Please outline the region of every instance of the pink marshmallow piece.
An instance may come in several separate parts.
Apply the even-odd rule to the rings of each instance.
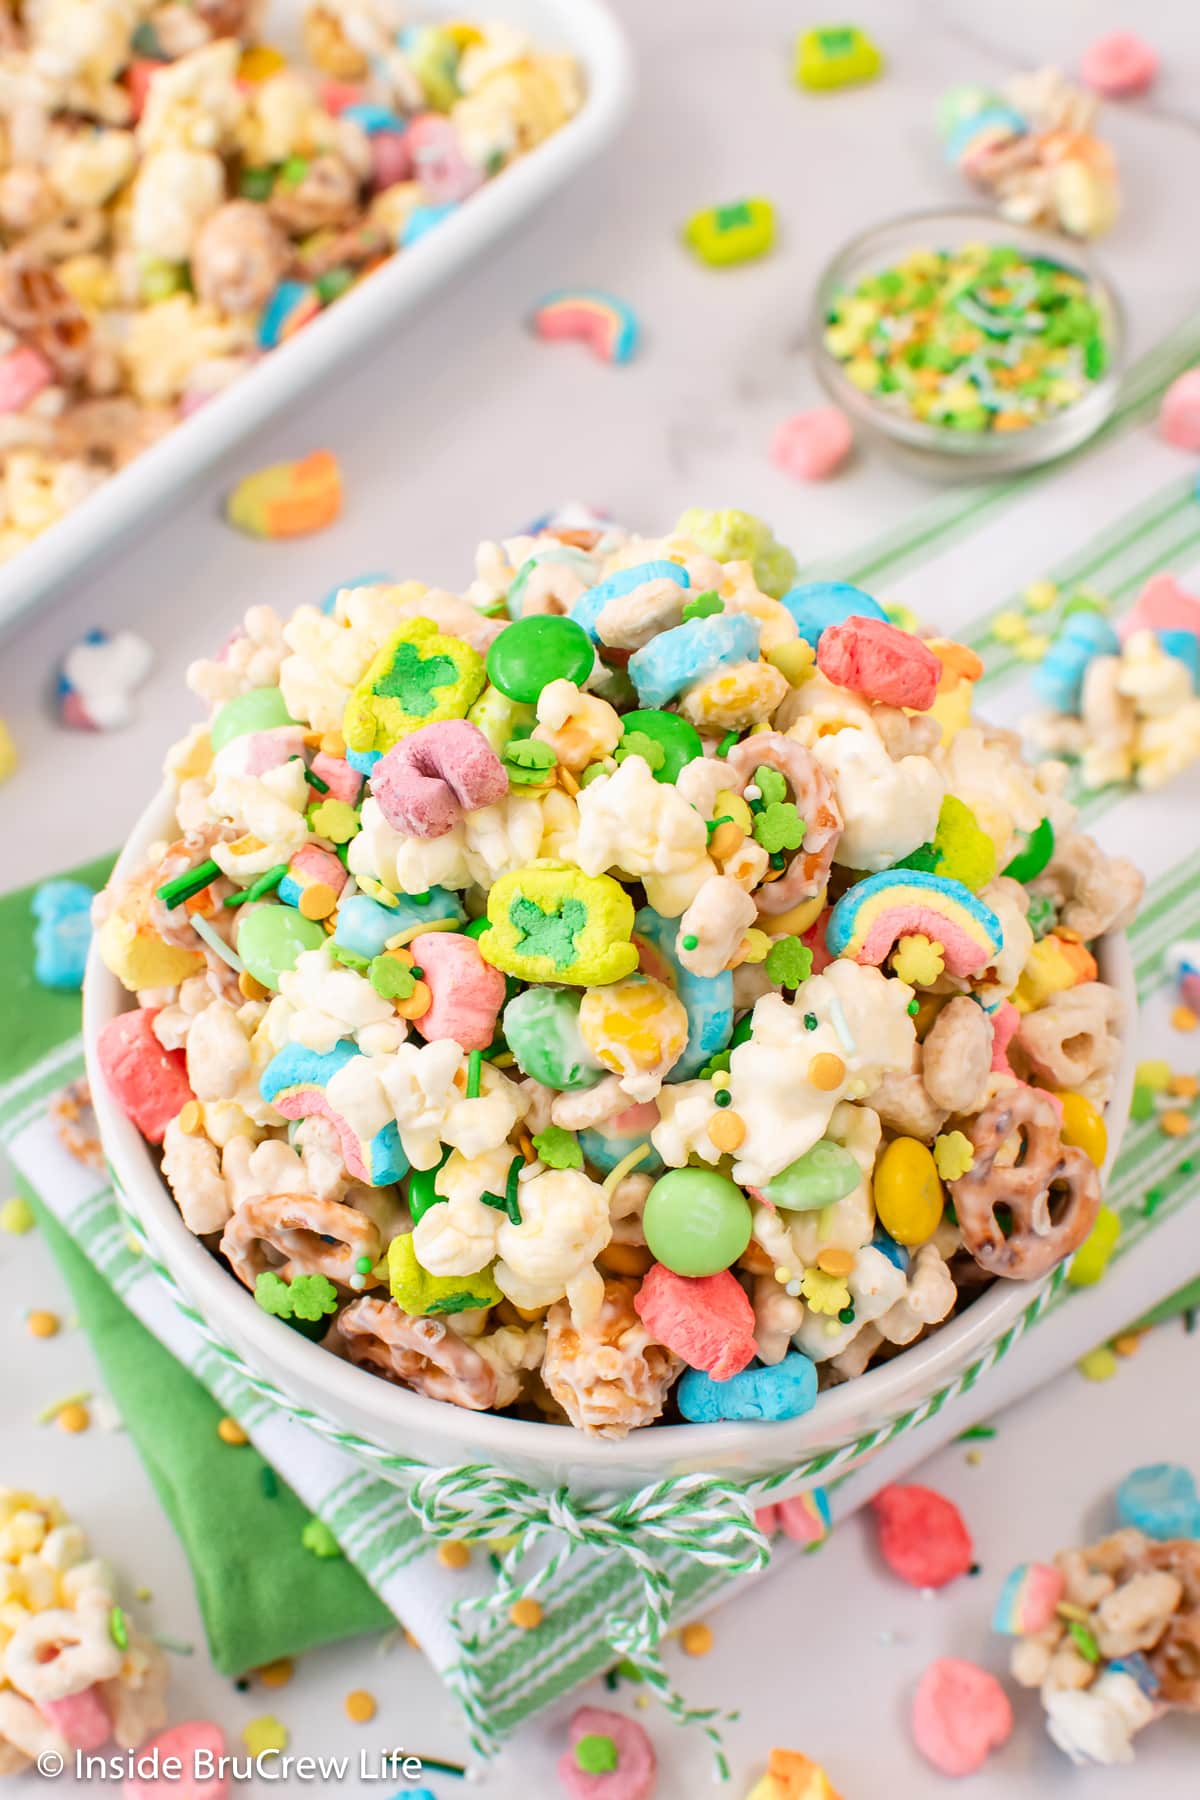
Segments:
[[[652,1742],[640,1724],[622,1714],[602,1708],[582,1707],[572,1717],[568,1726],[569,1747],[558,1763],[559,1779],[569,1800],[652,1800],[657,1778],[657,1762]],[[579,1769],[574,1748],[586,1737],[607,1737],[613,1741],[618,1759],[616,1770],[592,1773]]]
[[[652,1336],[681,1357],[688,1366],[706,1371],[715,1382],[727,1380],[748,1366],[756,1354],[754,1314],[749,1299],[730,1270],[698,1278],[683,1277],[656,1263],[646,1274],[633,1305]]]
[[[457,130],[452,121],[440,113],[421,114],[412,121],[404,137],[411,154],[413,175],[421,184],[423,200],[433,204],[455,203],[467,199],[484,181],[483,171],[465,157]]]
[[[841,623],[827,627],[820,636],[817,652],[818,667],[830,682],[859,693],[874,702],[924,711],[933,705],[942,671],[941,660],[915,636],[879,619],[853,615]]]
[[[505,975],[484,960],[473,937],[451,932],[431,932],[417,935],[408,946],[431,992],[432,1002],[428,1011],[412,1023],[426,1041],[451,1040],[467,1051],[486,1049],[492,1040],[506,993]]]
[[[1150,578],[1142,589],[1132,610],[1118,625],[1118,633],[1123,643],[1138,630],[1185,630],[1200,635],[1200,601],[1186,591],[1171,573],[1162,572]]]
[[[1009,1001],[1004,1001],[992,1016],[993,1042],[990,1068],[993,1072],[1012,1073],[1007,1054],[1008,1048],[1019,1027],[1021,1016],[1017,1008]]]
[[[72,1747],[86,1752],[99,1750],[112,1736],[112,1723],[97,1685],[93,1685],[77,1693],[58,1700],[38,1701],[38,1709],[46,1720]]]
[[[776,429],[772,439],[770,454],[773,462],[786,474],[799,481],[813,481],[827,478],[836,472],[846,460],[853,446],[853,434],[849,421],[839,409],[829,406],[801,412],[783,421]]]
[[[337,799],[352,805],[356,804],[362,787],[363,776],[344,759],[332,756],[322,751],[317,753],[312,759],[311,772],[327,784],[328,794],[323,794],[315,788],[311,790],[314,802],[319,802],[324,799]]]
[[[1011,1702],[996,1677],[969,1661],[944,1657],[931,1663],[922,1674],[914,1698],[911,1719],[912,1736],[918,1750],[941,1774],[964,1777],[981,1769],[990,1754],[1005,1743],[1014,1727]]]
[[[372,135],[369,141],[371,164],[371,185],[378,192],[410,179],[412,172],[412,152],[407,133],[379,132]]]
[[[464,812],[499,803],[508,794],[508,777],[502,764],[480,729],[464,720],[436,721],[403,738],[382,757],[371,772],[371,790],[385,819],[396,830],[424,840],[446,836]]]
[[[167,1728],[133,1752],[133,1772],[125,1778],[121,1789],[123,1800],[229,1800],[230,1782],[227,1774],[207,1776],[201,1772],[210,1763],[217,1768],[221,1757],[228,1755],[226,1740],[220,1726],[210,1720],[192,1720]]]
[[[161,1145],[167,1126],[193,1096],[187,1076],[184,1051],[164,1049],[152,1031],[154,1010],[137,1010],[121,1014],[107,1022],[97,1037],[96,1055],[114,1097],[143,1136],[150,1142]]]
[[[1081,78],[1086,85],[1105,97],[1116,98],[1139,94],[1150,88],[1158,75],[1159,61],[1156,51],[1136,34],[1126,31],[1113,31],[1096,40],[1084,51],[1080,65]]]
[[[1170,384],[1163,397],[1158,414],[1159,434],[1172,446],[1191,451],[1200,450],[1200,366],[1186,371]]]
[[[53,381],[53,369],[47,359],[32,346],[19,345],[0,360],[0,414],[19,413],[33,398]]]

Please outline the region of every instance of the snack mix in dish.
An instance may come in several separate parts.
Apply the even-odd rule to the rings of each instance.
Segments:
[[[977,86],[956,87],[942,99],[937,113],[946,159],[976,186],[994,196],[999,213],[1018,224],[1048,226],[1085,239],[1098,237],[1113,227],[1119,212],[1119,188],[1116,161],[1111,147],[1094,133],[1099,104],[1094,95],[1074,87],[1053,67],[1017,76],[1000,92]]]
[[[387,259],[436,226],[485,182],[564,125],[583,103],[580,73],[571,58],[539,49],[503,22],[422,24],[403,19],[394,0],[309,0],[304,16],[304,61],[291,62],[263,37],[265,5],[255,0],[21,0],[0,10],[0,105],[6,126],[0,164],[0,558],[11,557],[101,482],[233,381]]]
[[[1109,353],[1103,316],[1084,275],[1048,258],[1030,258],[1014,247],[977,243],[952,251],[917,247],[897,265],[869,275],[832,297],[823,342],[850,382],[889,411],[921,423],[967,433],[1012,433],[1034,426],[1077,403],[1107,370]]]
[[[1133,1759],[1135,1734],[1170,1711],[1200,1712],[1200,1544],[1189,1535],[1163,1541],[1127,1526],[1096,1543],[1059,1552],[1050,1564],[1027,1564],[1012,1571],[1003,1588],[994,1619],[994,1629],[1017,1639],[1011,1654],[1011,1673],[1021,1686],[1039,1689],[1050,1737],[1077,1765],[1126,1763]]]
[[[7,1487],[0,1492],[0,1775],[22,1773],[41,1757],[60,1759],[43,1773],[58,1773],[74,1751],[97,1751],[109,1743],[131,1750],[165,1723],[168,1670],[165,1653],[131,1625],[115,1597],[113,1572],[103,1560],[91,1556],[82,1530],[68,1519],[57,1501]]]
[[[161,1158],[183,1219],[271,1314],[383,1377],[471,1409],[513,1409],[613,1439],[659,1418],[787,1418],[944,1320],[994,1277],[1037,1280],[1084,1241],[1097,1213],[1106,1103],[1117,1062],[1120,1006],[1087,946],[1133,916],[1141,877],[1074,831],[1061,765],[1024,766],[1013,737],[972,722],[973,652],[899,630],[865,592],[840,582],[793,585],[795,561],[751,515],[691,511],[661,540],[612,529],[553,529],[482,546],[466,597],[407,583],[348,589],[283,621],[265,604],[188,681],[211,712],[169,755],[175,831],[96,903],[99,954],[139,1003],[104,1026],[96,1052],[113,1093]]]

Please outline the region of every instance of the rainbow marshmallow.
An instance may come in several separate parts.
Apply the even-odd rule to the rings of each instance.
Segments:
[[[994,1631],[1009,1636],[1036,1635],[1049,1627],[1055,1620],[1057,1607],[1065,1595],[1065,1578],[1057,1567],[1040,1563],[1020,1564],[1007,1576],[997,1600],[992,1622]]]
[[[999,918],[960,882],[920,870],[898,868],[882,871],[855,884],[833,907],[826,927],[826,945],[832,955],[847,955],[862,964],[881,965],[902,936],[923,935],[942,946],[946,970],[954,976],[968,976],[986,969],[998,954],[1004,938]]]
[[[532,328],[537,336],[548,341],[573,340],[583,342],[600,360],[623,365],[633,356],[640,338],[637,317],[627,304],[613,296],[597,290],[559,290],[545,297],[532,316]]]
[[[298,907],[304,890],[316,885],[328,886],[336,897],[340,895],[347,882],[347,871],[337,856],[312,844],[306,844],[291,857],[287,872],[278,886],[278,898],[285,904]]]
[[[336,1075],[361,1054],[353,1043],[342,1039],[328,1053],[315,1052],[299,1044],[289,1044],[269,1061],[260,1078],[260,1093],[284,1118],[298,1120],[315,1115],[327,1119],[337,1131],[346,1168],[352,1176],[368,1185],[379,1187],[395,1183],[409,1170],[409,1162],[403,1150],[396,1121],[390,1120],[370,1138],[363,1138],[327,1092]]]

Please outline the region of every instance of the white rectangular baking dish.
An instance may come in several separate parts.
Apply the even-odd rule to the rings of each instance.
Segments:
[[[538,45],[573,53],[583,69],[587,96],[579,113],[551,138],[489,182],[433,232],[395,256],[242,378],[117,474],[0,569],[0,631],[90,562],[109,552],[173,498],[195,484],[220,456],[336,367],[341,360],[389,330],[566,181],[613,137],[628,107],[634,86],[628,43],[603,0],[420,0],[415,17],[497,17],[526,29]],[[291,40],[301,0],[276,0],[268,19],[276,21],[278,41]]]

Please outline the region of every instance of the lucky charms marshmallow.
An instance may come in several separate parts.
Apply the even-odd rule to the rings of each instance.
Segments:
[[[794,562],[758,519],[693,511],[663,538],[573,524],[482,545],[464,595],[407,583],[342,588],[328,609],[302,603],[285,621],[265,604],[189,681],[208,714],[168,756],[176,828],[97,902],[99,951],[137,1004],[105,1025],[98,1052],[113,1092],[153,1146],[185,1222],[276,1319],[384,1378],[466,1408],[512,1410],[610,1438],[657,1419],[794,1418],[820,1393],[932,1331],[991,1279],[1037,1280],[1085,1241],[1097,1216],[1104,1109],[1116,1063],[1121,1011],[1088,946],[1135,911],[1140,878],[1074,831],[1060,766],[1025,767],[1011,737],[970,720],[970,692],[982,666],[962,645],[901,631],[870,596],[845,583],[794,584]]]
[[[168,1670],[164,1651],[132,1626],[116,1598],[113,1573],[103,1560],[92,1556],[83,1533],[55,1500],[11,1488],[0,1488],[0,1775],[23,1773],[36,1762],[41,1773],[59,1773],[76,1751],[98,1751],[108,1744],[131,1750],[165,1723]]]

